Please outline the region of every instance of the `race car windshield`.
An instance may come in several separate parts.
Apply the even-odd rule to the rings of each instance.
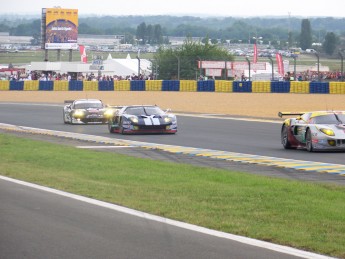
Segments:
[[[75,109],[81,109],[96,108],[103,108],[103,104],[102,103],[94,102],[91,102],[87,103],[76,103],[75,105]]]
[[[130,107],[126,109],[125,113],[128,114],[139,116],[141,115],[145,115],[149,116],[154,115],[163,115],[164,113],[161,109],[155,106],[143,106],[139,107]]]
[[[318,124],[336,124],[343,123],[345,120],[345,115],[343,114],[328,114],[326,115],[318,116],[314,118],[313,119],[313,123]]]

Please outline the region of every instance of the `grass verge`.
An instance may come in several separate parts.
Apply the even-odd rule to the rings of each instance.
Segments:
[[[85,150],[22,138],[0,133],[0,174],[10,177],[121,205],[154,214],[226,232],[255,238],[345,259],[345,187],[326,184],[318,184],[252,175],[244,173],[143,159],[118,154]]]

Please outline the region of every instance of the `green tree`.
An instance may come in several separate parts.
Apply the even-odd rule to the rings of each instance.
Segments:
[[[154,27],[154,43],[157,44],[162,44],[164,42],[163,39],[163,35],[161,25],[157,24]]]
[[[325,40],[322,46],[323,50],[329,55],[333,55],[334,52],[336,48],[338,40],[336,34],[332,32],[328,32],[325,37]]]
[[[136,36],[140,43],[140,44],[144,45],[146,44],[147,36],[146,38],[147,32],[147,27],[145,22],[142,22],[141,24],[137,26]]]
[[[300,43],[300,47],[304,50],[311,48],[312,44],[312,36],[311,25],[309,19],[302,19],[301,26]]]
[[[233,60],[233,56],[230,54],[225,49],[221,48],[216,45],[212,45],[208,43],[204,44],[200,42],[196,42],[191,40],[191,38],[186,38],[184,44],[180,47],[175,49],[167,48],[160,48],[154,57],[156,63],[159,68],[159,74],[158,79],[178,79],[178,61],[180,64],[180,79],[195,79],[197,74],[199,73],[198,62],[203,60],[214,61],[229,61]]]

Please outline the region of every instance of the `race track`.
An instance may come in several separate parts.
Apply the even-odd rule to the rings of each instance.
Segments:
[[[189,116],[178,116],[178,123],[179,129],[177,135],[128,135],[110,134],[106,125],[64,125],[62,118],[62,110],[63,104],[38,104],[0,103],[0,123],[4,123],[23,126],[53,130],[71,132],[121,139],[155,143],[216,150],[282,158],[299,160],[320,162],[345,165],[344,152],[328,152],[310,153],[303,150],[284,150],[280,142],[280,130],[281,124],[277,121],[268,122],[248,121],[235,120],[220,116],[193,117]]]

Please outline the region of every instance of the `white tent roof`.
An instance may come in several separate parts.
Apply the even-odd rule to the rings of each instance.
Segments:
[[[75,72],[88,73],[95,72],[99,72],[96,70],[90,69],[91,63],[71,62],[31,62],[30,70],[33,71],[37,70],[40,71],[54,71],[62,73]],[[101,70],[102,74],[107,75],[115,75],[124,77],[138,74],[138,59],[111,59],[103,60],[103,65],[104,69]],[[140,73],[147,75],[151,73],[151,62],[146,59],[140,59]]]
[[[106,60],[103,62],[105,70],[109,70],[114,71],[115,75],[122,76],[130,75],[138,73],[139,63],[138,59],[130,59],[124,58],[126,59],[118,59]],[[151,73],[151,61],[150,61],[146,59],[140,59],[140,73],[143,74],[147,75]]]

